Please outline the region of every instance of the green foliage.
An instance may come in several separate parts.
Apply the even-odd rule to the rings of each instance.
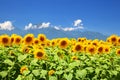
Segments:
[[[46,59],[39,59],[41,60],[34,58],[34,57],[32,52],[28,54],[24,54],[19,50],[19,46],[13,48],[16,48],[14,49],[13,49],[14,55],[10,55],[9,52],[11,49],[10,47],[2,48],[0,50],[0,80],[119,80],[120,78],[120,57],[116,55],[115,54],[115,50],[111,51],[111,53],[107,54],[103,54],[97,55],[99,54],[94,55],[90,55],[85,53],[73,53],[69,51],[69,47],[68,49],[60,49],[57,47],[56,47],[53,49],[52,47],[46,48],[45,49],[46,55]],[[20,70],[22,66],[23,66],[26,65],[28,69],[22,73],[20,73]],[[73,56],[77,56],[79,58],[76,60],[71,60],[72,55]],[[48,74],[50,70],[54,70],[55,72],[51,75]],[[62,58],[61,56],[62,54]]]

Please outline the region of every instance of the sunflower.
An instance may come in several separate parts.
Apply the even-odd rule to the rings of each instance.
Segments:
[[[87,52],[93,54],[97,53],[96,52],[96,47],[93,45],[88,45],[86,49]]]
[[[14,42],[13,43],[18,45],[22,43],[22,37],[18,35],[16,37],[15,35]]]
[[[76,40],[79,42],[83,41],[82,40],[80,37]]]
[[[120,46],[120,37],[118,37],[117,44],[118,45]]]
[[[46,44],[47,47],[50,47],[51,45],[50,40],[47,39]]]
[[[3,35],[2,34],[1,39],[0,41],[3,46],[7,46],[10,45],[10,37],[7,35]]]
[[[116,45],[118,37],[117,35],[111,35],[110,38],[110,43],[113,43],[111,44]]]
[[[64,49],[68,47],[69,43],[69,42],[68,38],[62,38],[59,42],[58,46],[62,49]]]
[[[106,45],[104,47],[104,51],[105,53],[109,53],[111,49],[110,46]]]
[[[52,39],[50,43],[51,43],[51,47],[52,45],[53,47],[57,45],[57,40],[56,39]]]
[[[117,49],[116,52],[117,55],[120,55],[120,49]]]
[[[73,51],[76,52],[82,52],[83,50],[83,45],[82,44],[78,42],[79,43],[76,43],[73,47]]]
[[[71,60],[78,60],[78,57],[77,56],[73,56],[72,55]]]
[[[34,38],[33,44],[36,45],[38,45],[39,44],[39,40],[36,38]]]
[[[77,42],[75,38],[73,38],[70,40],[72,45],[75,45],[76,41]]]
[[[96,46],[100,45],[99,44],[99,40],[97,39],[96,39],[92,41],[92,44]]]
[[[97,51],[99,55],[100,54],[104,52],[104,45],[100,45],[97,47]]]
[[[35,49],[34,56],[35,58],[39,59],[43,59],[45,55],[45,52],[43,50],[39,49],[37,49],[36,51]]]
[[[46,39],[46,35],[42,34],[38,34],[38,39],[40,42],[41,43],[45,43]]]
[[[23,66],[20,68],[20,72],[22,75],[24,71],[28,71],[28,67],[27,66]]]
[[[16,34],[12,34],[10,38],[10,43],[12,44],[14,42],[14,38],[18,35]]]
[[[33,48],[35,51],[37,49],[44,50],[43,46],[39,45],[34,45]]]
[[[86,45],[91,45],[92,44],[92,40],[87,40],[85,44]]]
[[[32,45],[32,44],[34,40],[34,35],[32,34],[28,34],[24,36],[24,44],[27,45]]]
[[[29,53],[30,51],[30,50],[29,46],[22,46],[21,51],[24,53]]]
[[[54,70],[50,70],[48,73],[49,76],[53,75],[55,72]]]
[[[81,42],[83,43],[87,40],[84,36],[82,39],[81,37]]]

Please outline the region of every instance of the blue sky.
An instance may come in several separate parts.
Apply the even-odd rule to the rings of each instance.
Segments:
[[[13,26],[16,27],[23,29],[24,29],[24,27],[30,23],[35,24],[44,23],[42,22],[46,23],[50,22],[50,25],[56,26],[67,27],[75,27],[74,25],[74,21],[77,20],[82,20],[81,24],[83,24],[84,30],[94,31],[99,32],[106,34],[116,34],[120,35],[120,0],[0,0],[0,24],[4,23],[6,21],[11,21]]]

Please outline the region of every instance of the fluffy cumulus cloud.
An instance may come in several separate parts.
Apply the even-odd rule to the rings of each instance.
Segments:
[[[67,31],[72,31],[76,29],[72,27],[65,27],[67,28],[62,28],[62,30]]]
[[[46,22],[48,23],[43,22],[40,27],[42,28],[46,28],[50,26],[50,22]]]
[[[84,29],[82,22],[82,20],[80,19],[78,19],[74,21],[73,27],[64,27],[56,26],[52,26],[54,29],[59,30],[67,31],[71,31],[79,29]],[[37,29],[46,28],[50,27],[50,22],[46,22],[48,23],[44,22],[39,25],[34,25],[31,23],[30,22],[27,26],[26,25],[24,29],[26,30],[33,29]]]
[[[24,30],[35,29],[46,28],[50,26],[50,22],[45,23],[44,21],[42,24],[38,25],[34,25],[31,23],[29,23],[29,24],[25,26]]]
[[[0,23],[0,30],[10,30],[10,31],[14,29],[14,28],[11,21],[6,21],[2,23]]]
[[[60,30],[60,27],[56,26],[53,27],[57,30]]]
[[[84,29],[82,22],[82,20],[80,19],[76,19],[78,20],[75,20],[73,25],[76,27],[78,27],[80,29]]]

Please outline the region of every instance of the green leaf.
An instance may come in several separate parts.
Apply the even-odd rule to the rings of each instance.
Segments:
[[[18,58],[19,62],[23,61],[26,57],[27,59],[27,54],[23,55],[19,55]]]
[[[90,73],[94,72],[94,68],[92,67],[87,67],[86,70],[88,70]]]
[[[96,68],[95,71],[96,74],[98,75],[102,69],[98,68]]]
[[[25,75],[25,76],[29,74],[31,72],[29,70],[25,70],[24,72],[23,70],[23,75]]]
[[[47,74],[47,70],[41,70],[40,74],[41,72],[40,76],[43,78],[45,78],[45,77]]]
[[[71,63],[70,62],[69,66],[71,69],[75,68],[75,67],[80,65],[80,62],[78,61],[76,61]]]
[[[64,78],[68,80],[72,80],[73,76],[73,74],[71,73],[67,74],[69,75],[65,74],[64,73]]]
[[[105,69],[108,69],[110,67],[105,64],[101,66]]]
[[[35,59],[31,61],[30,65],[37,65],[35,66],[39,65],[37,63],[38,59]]]
[[[8,73],[7,71],[1,71],[0,74],[1,77],[2,75],[2,78],[6,77]]]
[[[17,75],[19,76],[14,80],[22,80],[21,75]]]
[[[39,76],[40,75],[40,71],[38,70],[32,70],[32,72],[35,76]]]
[[[4,59],[4,63],[12,66],[13,64],[14,66],[14,61],[13,63],[10,59],[6,59],[5,61]]]
[[[53,76],[49,76],[49,80],[57,80],[57,77]]]
[[[26,76],[24,80],[33,80],[33,74],[28,75],[27,78]]]
[[[76,77],[77,79],[81,78],[85,78],[87,74],[87,72],[84,68],[83,70],[77,70],[76,73]]]
[[[63,73],[62,69],[61,71],[56,71],[55,73],[59,75]]]
[[[113,75],[117,76],[118,72],[114,70],[115,71],[111,71]]]

